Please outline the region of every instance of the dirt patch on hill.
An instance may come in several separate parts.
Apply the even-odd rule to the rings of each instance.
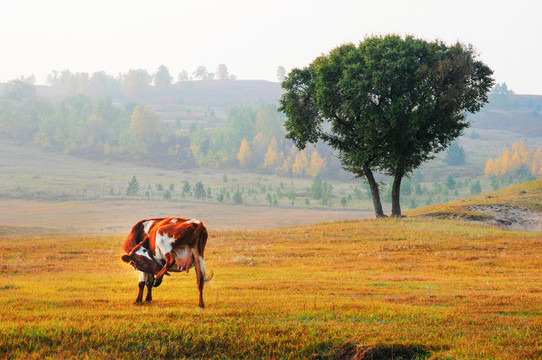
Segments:
[[[467,210],[479,212],[491,215],[495,218],[483,221],[484,222],[501,227],[515,230],[542,231],[542,213],[535,212],[527,209],[515,206],[503,204],[497,204],[493,205],[475,205],[466,207]]]

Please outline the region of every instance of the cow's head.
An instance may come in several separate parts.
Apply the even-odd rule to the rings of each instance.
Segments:
[[[138,246],[128,255],[121,256],[122,261],[131,265],[137,270],[147,273],[156,274],[160,271],[161,267],[154,261],[152,259],[147,249],[142,247]]]

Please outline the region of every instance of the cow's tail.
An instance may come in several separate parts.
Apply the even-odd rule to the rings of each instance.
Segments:
[[[214,274],[211,270],[209,274],[210,275],[206,275],[206,270],[204,260],[204,251],[208,237],[208,233],[206,227],[201,223],[199,222],[196,235],[198,240],[197,242],[198,248],[198,252],[203,279],[204,282],[208,282],[213,278]]]

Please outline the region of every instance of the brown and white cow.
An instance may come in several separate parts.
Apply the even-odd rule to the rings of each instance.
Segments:
[[[209,278],[205,276],[204,252],[208,236],[207,230],[201,221],[178,217],[143,219],[135,225],[123,242],[122,247],[127,254],[120,257],[123,261],[133,266],[139,273],[139,292],[135,304],[142,304],[143,289],[147,286],[146,302],[152,302],[152,288],[160,285],[164,275],[169,275],[168,271],[177,272],[184,271],[188,272],[190,268],[194,267],[196,272],[197,284],[199,291],[199,306],[203,308],[204,304],[202,294],[204,283],[212,279],[212,274]]]

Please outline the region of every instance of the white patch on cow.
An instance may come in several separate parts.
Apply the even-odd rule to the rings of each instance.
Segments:
[[[149,234],[150,227],[152,226],[154,222],[153,220],[148,220],[150,221],[147,221],[143,223],[144,227],[144,230],[147,235]]]
[[[179,220],[177,219],[173,219],[169,222],[174,223],[175,223]]]
[[[192,223],[199,224],[201,223],[201,221],[196,219],[192,219],[186,222],[188,224]]]
[[[139,282],[147,282],[150,278],[151,276],[152,275],[141,271],[138,271],[139,275]]]
[[[203,275],[205,276],[206,271],[203,257],[199,256],[201,270]]]
[[[168,234],[161,234],[160,231],[157,231],[155,239],[157,257],[162,258],[160,259],[165,259],[165,255],[173,250],[172,246],[176,238],[172,237],[171,236],[170,238]]]
[[[150,255],[148,250],[142,247],[138,247],[140,248],[134,253],[141,256],[147,257],[147,258],[152,260],[151,256]]]

